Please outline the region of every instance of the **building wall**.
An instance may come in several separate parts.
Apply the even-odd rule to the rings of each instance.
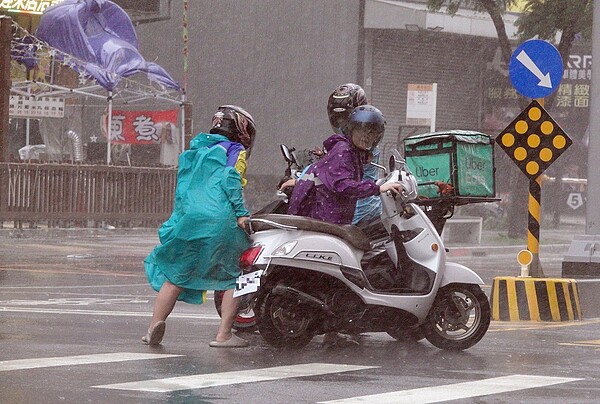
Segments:
[[[421,32],[411,32],[404,30],[375,30],[369,35],[373,38],[372,71],[372,102],[381,108],[387,118],[386,142],[396,144],[401,126],[406,124],[407,90],[408,84],[438,84],[436,126],[436,130],[455,129],[481,130],[482,88],[485,77],[486,62],[490,61],[496,46],[496,41],[482,38],[452,34]],[[426,133],[429,128],[422,128]]]
[[[279,150],[279,144],[284,143],[301,148],[319,145],[331,133],[326,113],[327,98],[337,85],[357,79],[357,66],[360,1],[331,0],[326,2],[318,0],[285,1],[273,0],[189,0],[189,45],[188,98],[193,102],[194,132],[207,131],[214,111],[220,104],[231,103],[245,107],[254,117],[258,127],[258,134],[249,168],[250,175],[281,175],[285,166]],[[182,30],[182,1],[173,1],[172,20],[141,25],[137,27],[142,53],[149,61],[154,59],[183,83]]]

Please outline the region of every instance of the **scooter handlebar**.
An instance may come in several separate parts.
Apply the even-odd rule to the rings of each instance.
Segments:
[[[401,198],[404,202],[416,199],[418,194],[418,185],[416,180],[412,173],[406,171],[394,170],[384,179],[379,180],[377,184],[381,186],[382,184],[393,182],[402,184],[402,190],[400,193]],[[391,191],[387,191],[385,195],[396,197]]]

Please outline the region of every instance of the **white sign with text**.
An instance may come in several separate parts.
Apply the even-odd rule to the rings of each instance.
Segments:
[[[437,83],[431,84],[408,84],[407,99],[406,125],[425,126],[430,126],[430,131],[435,132],[437,97]]]

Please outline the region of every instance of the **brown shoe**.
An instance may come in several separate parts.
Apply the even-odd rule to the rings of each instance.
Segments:
[[[209,343],[209,347],[230,348],[246,347],[250,344],[249,343],[248,341],[239,337],[234,334],[233,333],[231,338],[225,341],[216,341],[216,340]]]

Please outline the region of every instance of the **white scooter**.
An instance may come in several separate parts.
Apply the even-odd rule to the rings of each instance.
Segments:
[[[476,344],[485,334],[490,324],[490,305],[487,297],[480,287],[484,282],[474,271],[462,265],[446,262],[446,250],[435,227],[418,205],[409,202],[417,197],[417,182],[396,150],[390,161],[390,172],[378,183],[401,182],[404,190],[400,195],[382,194],[382,218],[388,237],[378,242],[371,242],[360,229],[352,225],[335,225],[304,217],[270,214],[253,216],[250,221],[252,245],[242,256],[241,261],[245,274],[238,281],[237,295],[255,292],[255,311],[261,336],[272,346],[298,348],[305,346],[317,335],[333,331],[350,333],[385,332],[397,339],[419,340],[425,338],[438,348],[450,350],[464,350]]]

